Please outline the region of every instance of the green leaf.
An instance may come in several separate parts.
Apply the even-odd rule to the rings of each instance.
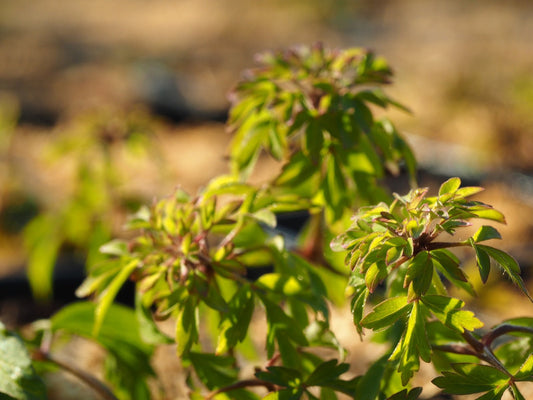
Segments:
[[[312,120],[308,125],[303,136],[303,149],[306,154],[314,165],[317,166],[321,158],[320,155],[323,146],[324,140],[322,129],[319,124]]]
[[[364,375],[360,378],[357,389],[357,400],[373,400],[377,399],[380,392],[381,382],[388,364],[388,356],[387,354],[381,357],[368,368]]]
[[[309,375],[305,382],[306,386],[310,387],[313,386],[328,386],[329,383],[339,378],[343,374],[348,371],[349,365],[345,363],[341,363],[337,365],[337,359],[331,359],[333,360],[326,361],[317,366],[313,372]]]
[[[476,245],[477,248],[482,250],[490,256],[493,260],[497,262],[499,266],[503,269],[510,278],[512,282],[516,285],[527,295],[529,299],[533,302],[533,297],[532,299],[520,275],[520,268],[518,264],[514,258],[503,251],[489,246],[483,245]]]
[[[390,358],[391,361],[399,361],[398,370],[401,374],[402,385],[406,385],[414,374],[414,372],[419,370],[420,364],[419,357],[428,363],[431,359],[431,349],[427,337],[424,317],[422,314],[420,304],[414,301],[409,318],[406,330],[402,338],[397,345]]]
[[[189,351],[192,345],[198,341],[198,323],[197,306],[194,298],[188,297],[179,309],[177,313],[176,324],[175,339],[177,346],[177,354],[180,356]]]
[[[486,219],[491,220],[505,224],[506,222],[504,215],[490,206],[486,204],[477,202],[473,205],[465,207],[464,211],[478,218]]]
[[[530,354],[528,358],[524,362],[517,373],[515,374],[515,378],[518,380],[532,380],[533,378],[533,354]]]
[[[474,244],[472,239],[471,244],[474,249],[476,253],[476,259],[479,270],[480,276],[483,283],[486,283],[490,274],[491,265],[489,256],[486,251],[485,251],[479,246]]]
[[[388,273],[387,265],[385,264],[384,260],[372,263],[366,272],[365,277],[366,286],[367,286],[370,293],[373,293],[377,286],[387,277]]]
[[[433,384],[443,389],[450,394],[456,394],[460,395],[494,391],[494,395],[501,390],[498,386],[507,382],[509,378],[505,373],[493,367],[485,365],[467,364],[454,364],[453,366],[456,372],[443,371],[443,375],[432,380]],[[486,397],[488,399],[494,397]]]
[[[191,352],[188,353],[186,358],[190,361],[196,373],[200,379],[206,386],[208,389],[212,390],[229,385],[235,382],[238,376],[238,370],[235,366],[235,359],[232,357],[225,357],[208,353]]]
[[[65,307],[53,316],[51,320],[51,331],[63,331],[97,341],[103,347],[109,352],[106,364],[106,378],[114,385],[116,392],[142,399],[148,399],[147,378],[155,375],[150,364],[150,360],[153,350],[153,346],[145,342],[141,337],[139,324],[134,311],[126,307],[112,304],[100,329],[98,337],[93,337],[96,305],[90,302],[78,302]]]
[[[453,253],[446,249],[439,249],[431,252],[431,256],[433,261],[433,264],[441,274],[443,274],[446,279],[456,286],[464,290],[472,296],[475,296],[475,292],[473,287],[459,266],[460,262]]]
[[[401,391],[386,399],[389,400],[417,400],[422,392],[422,388],[421,387],[417,387],[410,390],[406,389],[405,389]]]
[[[36,217],[33,221],[29,223],[24,232],[24,242],[29,254],[27,266],[27,271],[28,277],[34,296],[39,299],[43,299],[49,297],[52,293],[52,279],[53,271],[60,247],[62,243],[63,239],[58,226],[58,218],[50,213]]]
[[[407,296],[400,296],[387,299],[375,306],[373,310],[362,319],[361,324],[365,327],[370,329],[377,330],[391,325],[400,318],[407,314],[411,310],[412,306],[407,300]]]
[[[416,299],[418,299],[427,292],[431,284],[434,270],[433,263],[428,251],[420,251],[411,261],[408,266],[404,286],[409,285],[408,297],[409,301]]]
[[[101,253],[109,255],[120,256],[129,254],[128,247],[127,243],[123,240],[115,239],[103,245],[99,249]]]
[[[461,184],[461,180],[457,177],[453,177],[444,182],[440,187],[438,193],[439,197],[446,195],[454,194],[459,188]]]
[[[164,334],[159,330],[152,317],[150,310],[142,304],[141,294],[136,291],[135,300],[135,313],[138,322],[140,335],[143,341],[149,344],[156,345],[160,345],[173,343],[172,339]]]
[[[437,295],[426,295],[421,298],[424,305],[429,308],[432,312],[442,323],[451,328],[463,332],[466,330],[472,331],[472,330],[483,327],[483,323],[476,318],[472,312],[460,310],[464,306],[464,302],[458,299]]]
[[[302,282],[296,278],[292,276],[288,275],[284,275],[280,273],[269,273],[261,276],[256,282],[257,285],[266,289],[280,293],[284,294],[286,296],[293,296],[302,292],[303,291]]]
[[[472,237],[475,243],[477,243],[483,241],[494,239],[501,239],[501,236],[499,232],[494,228],[490,226],[485,226],[480,227],[478,230]]]
[[[24,400],[43,400],[47,399],[46,388],[43,382],[37,375],[34,370],[30,356],[27,351],[22,340],[16,335],[6,330],[4,325],[0,322],[0,397],[9,399]]]
[[[103,292],[98,296],[98,303],[95,312],[96,318],[94,328],[94,335],[97,336],[106,315],[117,294],[123,285],[137,267],[138,263],[138,259],[133,259],[123,266],[121,271],[117,274]]]
[[[220,322],[218,342],[216,350],[216,354],[221,354],[231,349],[238,343],[243,341],[247,334],[249,326],[254,309],[254,297],[249,285],[243,285],[238,289],[229,302],[229,311]]]
[[[297,388],[301,385],[303,381],[302,377],[301,372],[295,369],[285,367],[281,366],[271,366],[267,367],[267,371],[259,371],[254,374],[259,379],[269,382],[282,387],[290,387]]]

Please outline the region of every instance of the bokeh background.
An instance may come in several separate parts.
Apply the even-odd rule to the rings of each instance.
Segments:
[[[508,224],[500,229],[505,239],[500,244],[520,261],[527,279],[531,274],[533,255],[533,2],[526,0],[467,2],[460,0],[295,0],[291,1],[199,0],[68,0],[4,0],[0,2],[0,283],[0,319],[16,326],[51,312],[55,304],[29,301],[27,283],[17,287],[29,262],[28,250],[53,235],[57,245],[41,249],[44,260],[56,249],[58,275],[79,277],[86,256],[81,249],[91,240],[99,240],[89,232],[95,227],[103,229],[102,237],[119,231],[126,215],[140,204],[171,192],[179,184],[191,192],[225,169],[229,135],[224,126],[228,108],[227,93],[246,68],[253,67],[255,53],[322,41],[326,47],[368,47],[387,59],[395,71],[395,82],[387,91],[411,109],[412,115],[395,111],[388,114],[406,136],[421,164],[421,184],[436,185],[448,176],[461,176],[466,182],[487,187],[481,198],[505,213]],[[533,311],[506,283],[492,282],[475,303],[488,308],[496,320]],[[41,215],[41,221],[27,238],[30,223]],[[73,286],[65,282],[57,286],[72,296]],[[53,225],[49,216],[59,216],[61,223]],[[348,329],[345,337],[352,338],[354,332]],[[85,205],[95,213],[80,211]]]

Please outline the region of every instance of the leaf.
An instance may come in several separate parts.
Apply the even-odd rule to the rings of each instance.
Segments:
[[[524,362],[517,373],[515,374],[515,378],[518,380],[532,380],[533,378],[533,354],[530,354],[528,358]]]
[[[0,398],[23,400],[43,400],[47,399],[46,388],[43,382],[37,375],[34,370],[30,356],[27,351],[22,340],[16,335],[6,330],[4,325],[0,322]]]
[[[97,336],[107,312],[114,300],[117,294],[123,285],[137,267],[138,263],[138,259],[133,259],[123,266],[121,271],[115,276],[111,282],[99,296],[98,299],[98,303],[95,312],[95,316],[96,316],[93,335]]]
[[[476,217],[484,219],[491,220],[505,224],[506,222],[504,215],[500,212],[489,206],[485,205],[480,205],[482,206],[470,207],[466,210],[471,213],[474,214]]]
[[[318,123],[312,120],[308,125],[303,136],[303,149],[306,154],[310,159],[312,163],[316,166],[318,165],[321,158],[320,155],[324,142],[324,138],[323,136],[322,129]]]
[[[387,266],[384,261],[379,261],[370,265],[370,266],[366,272],[365,277],[365,281],[367,286],[370,293],[373,293],[377,286],[387,277],[388,273]]]
[[[483,241],[494,239],[501,239],[501,236],[499,232],[494,228],[490,226],[484,226],[481,226],[478,230],[472,237],[475,243],[477,243]]]
[[[415,301],[411,310],[406,330],[402,338],[397,345],[390,358],[391,361],[399,361],[398,370],[401,374],[402,385],[406,385],[414,374],[414,372],[419,370],[420,364],[419,357],[428,363],[431,359],[431,349],[426,334],[425,321],[421,311],[419,303]]]
[[[103,245],[99,249],[101,253],[109,255],[118,256],[126,255],[129,253],[127,244],[124,240],[115,239]]]
[[[476,259],[479,270],[480,276],[483,283],[486,283],[488,279],[490,273],[491,265],[489,256],[486,251],[485,251],[479,246],[474,244],[472,239],[471,243],[476,253]]]
[[[39,299],[43,299],[49,297],[52,293],[52,277],[55,264],[63,239],[58,226],[58,218],[51,214],[45,214],[35,218],[32,222],[29,223],[24,232],[24,238],[25,246],[29,253],[27,268],[28,277],[34,296]]]
[[[443,389],[450,394],[456,394],[460,395],[494,391],[494,395],[501,390],[498,386],[506,383],[509,378],[506,374],[493,367],[485,365],[467,364],[454,364],[453,366],[456,372],[443,371],[443,375],[432,380],[433,384]],[[487,397],[487,399],[497,398],[499,397]]]
[[[472,312],[460,310],[464,307],[464,302],[458,299],[437,295],[426,295],[421,298],[423,304],[430,309],[435,316],[445,325],[462,333],[465,329],[470,331],[482,327],[483,323],[476,318]]]
[[[200,379],[206,386],[208,389],[212,390],[229,385],[235,382],[238,376],[238,370],[235,366],[235,359],[232,357],[225,357],[208,353],[191,352],[188,353],[186,358],[190,361],[196,373]]]
[[[159,330],[152,317],[150,310],[142,304],[141,294],[136,291],[135,300],[135,315],[136,315],[139,327],[139,333],[143,341],[152,345],[160,345],[173,343],[172,339],[164,334]]]
[[[520,268],[518,264],[514,258],[503,251],[489,246],[483,245],[476,245],[476,247],[482,250],[489,255],[492,259],[496,261],[501,268],[505,271],[510,278],[512,282],[516,285],[527,295],[529,299],[533,302],[533,298],[530,296],[528,291],[520,275]]]
[[[280,293],[286,296],[293,296],[302,292],[303,290],[302,284],[299,280],[292,276],[288,275],[284,275],[280,273],[270,273],[266,274],[263,274],[256,282],[257,285],[266,289]]]
[[[249,326],[254,309],[254,296],[248,284],[240,287],[228,303],[229,311],[224,317],[220,323],[219,328],[218,345],[217,343],[216,354],[221,354],[231,349],[238,343],[243,341],[247,334]]]
[[[392,325],[397,320],[407,314],[412,309],[412,304],[409,304],[407,300],[407,296],[400,296],[387,299],[375,306],[373,310],[362,319],[361,323],[364,327],[375,330],[383,328]]]
[[[357,400],[373,400],[377,399],[380,392],[380,388],[384,373],[388,363],[388,354],[381,357],[369,367],[364,375],[360,378],[357,389]]]
[[[333,360],[326,361],[317,366],[313,372],[308,376],[305,382],[306,386],[328,386],[328,382],[329,383],[339,378],[343,374],[348,371],[349,365],[345,363],[341,363],[337,365],[337,359],[331,359]]]
[[[406,389],[405,389],[401,391],[386,399],[389,400],[417,400],[422,392],[422,388],[421,387],[417,387],[410,390]]]
[[[251,217],[260,222],[271,228],[275,228],[277,222],[275,214],[271,211],[267,209],[262,209],[250,214]]]
[[[431,251],[431,255],[433,262],[433,264],[442,275],[449,281],[456,286],[463,289],[472,296],[475,296],[475,292],[473,287],[459,266],[459,261],[449,250],[443,249]]]
[[[64,331],[94,340],[108,351],[108,359],[106,363],[107,379],[114,384],[116,392],[133,396],[140,399],[148,399],[147,378],[155,375],[149,362],[153,352],[153,346],[143,341],[141,337],[139,323],[133,310],[126,307],[113,304],[109,309],[100,330],[98,337],[93,337],[96,305],[90,302],[78,302],[65,307],[53,316],[51,320],[51,331]]]
[[[291,387],[296,388],[300,386],[303,380],[302,379],[301,372],[295,369],[285,367],[281,366],[271,366],[267,367],[267,371],[259,371],[254,374],[259,379],[278,385],[282,387]]]
[[[189,351],[192,345],[198,341],[199,332],[198,331],[198,322],[197,307],[194,298],[190,297],[187,297],[184,303],[180,305],[180,307],[177,313],[176,323],[175,340],[178,348],[176,348],[178,356],[180,356]]]
[[[438,193],[439,197],[446,195],[454,194],[459,188],[461,184],[461,180],[457,177],[453,177],[444,182],[440,187]]]
[[[416,299],[418,299],[425,294],[431,285],[434,269],[431,257],[427,251],[421,251],[411,261],[408,266],[405,281],[404,287],[409,285],[408,297],[409,301]]]

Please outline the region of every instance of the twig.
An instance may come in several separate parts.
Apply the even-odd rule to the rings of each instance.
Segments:
[[[533,335],[533,328],[528,327],[524,326],[520,326],[504,324],[493,330],[484,335],[481,339],[481,341],[485,346],[490,347],[495,339],[503,335],[510,333],[517,332],[528,333]]]
[[[209,400],[213,398],[218,394],[227,392],[248,387],[264,387],[271,392],[276,390],[275,385],[269,382],[257,379],[249,379],[247,380],[240,381],[233,384],[216,390],[204,398],[207,400]]]
[[[90,387],[101,396],[104,400],[119,400],[111,391],[107,386],[93,376],[82,370],[65,362],[53,357],[48,353],[38,350],[31,355],[34,360],[47,361],[70,373]]]

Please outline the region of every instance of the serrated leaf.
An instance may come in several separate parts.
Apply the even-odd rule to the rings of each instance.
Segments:
[[[467,364],[454,364],[453,366],[456,372],[445,371],[442,376],[435,378],[432,382],[437,386],[443,389],[450,394],[456,394],[460,395],[494,391],[497,394],[501,389],[497,387],[507,382],[509,378],[506,374],[493,367],[485,365]]]
[[[418,302],[414,302],[412,307],[407,326],[403,336],[390,357],[390,361],[399,361],[398,370],[401,374],[402,385],[406,385],[413,376],[415,371],[419,371],[420,363],[419,358],[427,362],[431,361],[431,350],[429,342],[427,338],[425,326],[425,321]]]
[[[408,313],[412,307],[412,304],[408,303],[407,296],[400,296],[387,299],[375,306],[373,310],[362,319],[361,323],[365,328],[376,330],[392,325],[394,322]]]
[[[422,388],[421,387],[417,387],[410,390],[406,389],[403,389],[402,391],[395,394],[390,397],[387,398],[387,400],[417,400],[422,392]]]
[[[483,250],[486,253],[503,269],[510,278],[512,282],[520,288],[524,294],[526,294],[533,303],[533,301],[520,275],[520,267],[516,260],[511,256],[503,251],[489,246],[483,245],[476,245],[476,248]]]
[[[365,279],[366,285],[370,293],[373,293],[376,288],[379,284],[381,282],[387,277],[388,273],[387,266],[384,261],[379,261],[370,265],[365,275]]]
[[[318,365],[315,369],[307,378],[305,382],[306,386],[326,386],[332,381],[336,380],[343,374],[348,371],[349,365],[345,363],[337,364],[337,359],[333,359],[324,362]]]
[[[477,243],[483,241],[494,239],[501,239],[501,236],[499,232],[494,228],[490,226],[485,226],[485,225],[480,227],[472,237],[475,243]]]
[[[463,333],[465,329],[470,331],[482,327],[483,323],[475,317],[473,313],[469,311],[464,311],[460,309],[464,306],[464,302],[458,299],[437,295],[427,295],[422,298],[422,303],[432,311],[432,312],[442,323],[451,328],[459,331]]]
[[[471,243],[476,253],[476,259],[481,279],[483,283],[486,283],[490,274],[491,265],[489,255],[479,246],[474,244],[472,239]]]
[[[8,399],[25,400],[46,400],[47,398],[45,385],[35,372],[30,356],[22,340],[16,335],[7,331],[0,321],[0,397]]]
[[[426,251],[422,251],[415,256],[408,265],[404,287],[409,286],[408,299],[411,301],[419,298],[424,295],[431,285],[434,268],[430,254]]]
[[[530,354],[528,358],[524,362],[517,373],[515,374],[515,378],[518,380],[532,380],[533,378],[533,354]]]
[[[303,382],[301,372],[295,369],[285,367],[281,366],[271,366],[267,367],[267,371],[259,371],[254,374],[259,379],[284,387],[298,387]]]
[[[198,341],[198,324],[197,307],[193,298],[192,297],[188,297],[183,304],[181,304],[177,314],[176,322],[175,339],[177,345],[176,349],[178,356],[180,356],[189,351],[192,345]]]
[[[238,370],[235,366],[235,359],[232,357],[225,357],[208,353],[191,352],[187,353],[187,358],[191,363],[196,373],[202,382],[205,384],[208,389],[213,390],[234,383],[238,376]]]
[[[224,317],[220,323],[218,342],[216,353],[221,354],[232,348],[238,343],[243,341],[247,334],[249,326],[254,309],[254,297],[249,285],[243,285],[236,292],[228,303],[230,311]]]

